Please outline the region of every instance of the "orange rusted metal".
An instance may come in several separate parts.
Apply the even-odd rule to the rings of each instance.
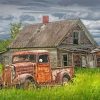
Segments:
[[[38,83],[42,83],[45,82],[43,83],[51,82],[51,71],[49,63],[45,64],[47,63],[41,64],[43,63],[39,63],[36,70],[37,70],[36,73],[37,77],[36,78]]]

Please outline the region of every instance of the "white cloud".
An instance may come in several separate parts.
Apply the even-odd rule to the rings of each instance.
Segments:
[[[100,44],[100,37],[98,38],[94,38],[95,41],[99,44]]]
[[[64,6],[54,5],[56,6],[52,5],[48,7],[43,6],[41,7],[40,5],[40,7],[36,5],[26,6],[10,5],[8,5],[0,4],[0,16],[3,18],[0,18],[0,34],[8,34],[9,32],[9,28],[10,28],[9,24],[13,22],[18,22],[22,19],[21,18],[22,15],[28,17],[24,20],[23,18],[22,22],[26,24],[41,23],[42,21],[42,16],[44,15],[48,15],[50,20],[50,22],[55,21],[61,20],[63,19],[67,19],[78,18],[82,19],[83,22],[89,30],[93,36],[100,36],[100,11],[98,10],[95,9],[97,8],[92,8],[80,6],[76,4],[67,6],[66,7]],[[98,42],[100,38],[96,38],[94,39]],[[33,16],[34,18],[32,19],[31,17]],[[61,16],[61,17],[58,16],[62,15]],[[60,14],[55,14],[58,13]],[[95,10],[92,10],[93,9]]]
[[[83,22],[87,27],[88,29],[92,30],[96,29],[94,30],[100,29],[100,20],[83,20]]]

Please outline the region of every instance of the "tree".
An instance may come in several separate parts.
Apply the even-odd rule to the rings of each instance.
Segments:
[[[22,24],[20,23],[11,23],[10,26],[11,26],[10,29],[11,39],[14,39],[19,32],[20,32]]]

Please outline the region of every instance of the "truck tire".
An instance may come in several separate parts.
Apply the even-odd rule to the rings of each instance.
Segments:
[[[70,80],[70,76],[66,74],[66,75],[63,76],[62,81],[62,85],[67,85]]]
[[[3,89],[3,86],[4,85],[0,84],[0,90]]]
[[[30,78],[27,78],[24,83],[20,84],[17,84],[16,87],[18,89],[32,89],[36,88],[36,84],[34,80]]]
[[[23,85],[23,88],[26,89],[31,89],[36,88],[36,84],[35,84],[34,80],[26,79]]]

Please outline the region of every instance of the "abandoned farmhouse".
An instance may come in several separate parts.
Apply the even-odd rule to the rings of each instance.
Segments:
[[[12,42],[8,48],[9,50],[4,54],[5,62],[7,63],[11,63],[11,56],[13,52],[23,50],[48,50],[50,54],[49,53],[50,57],[51,65],[52,68],[59,67],[75,66],[80,67],[95,67],[97,64],[96,57],[95,53],[91,53],[92,50],[96,48],[97,45],[93,38],[87,29],[81,21],[82,20],[65,20],[53,22],[49,22],[49,20],[48,16],[44,16],[43,19],[43,21],[44,22],[31,25],[25,26],[22,30],[18,35],[14,41]]]

